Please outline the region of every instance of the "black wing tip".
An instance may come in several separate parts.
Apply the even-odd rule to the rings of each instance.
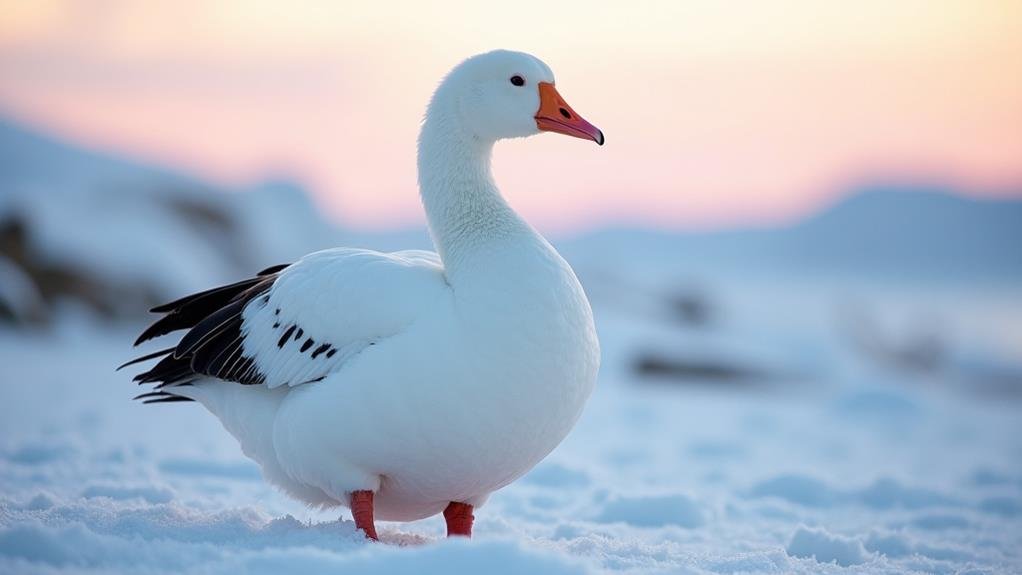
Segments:
[[[245,299],[238,299],[202,319],[197,324],[184,334],[175,349],[174,357],[179,359],[194,352],[208,341],[231,327],[236,323],[240,324],[243,311],[249,300]]]
[[[250,359],[245,363],[232,363],[231,368],[222,374],[223,362],[217,363],[224,349],[209,349],[211,356],[198,363],[195,354],[206,346],[224,347],[227,343],[222,336],[225,332],[232,335],[232,341],[239,336],[242,312],[247,304],[262,295],[264,306],[268,301],[268,291],[276,280],[276,275],[292,264],[279,264],[261,270],[257,276],[194,294],[151,308],[150,312],[166,314],[141,333],[134,343],[135,346],[178,330],[188,330],[173,347],[130,360],[117,367],[115,371],[151,359],[164,356],[153,368],[135,376],[132,380],[139,384],[161,382],[159,388],[168,385],[177,386],[183,381],[200,373],[237,379],[241,383],[258,383],[263,380],[255,371]],[[188,399],[172,399],[151,397],[151,402],[164,401],[184,401]],[[216,373],[208,373],[211,368]]]
[[[220,286],[179,298],[170,302],[153,307],[149,311],[153,313],[165,313],[177,311],[181,308],[197,301],[222,294],[229,299],[266,279],[267,276],[275,275],[292,264],[278,264],[264,269],[253,277],[244,279],[233,283]]]
[[[290,266],[292,264],[278,264],[266,268],[259,272],[256,276],[262,276],[271,275],[279,272]]]
[[[190,398],[173,394],[165,391],[153,391],[141,394],[134,397],[133,400],[143,400],[142,404],[181,402],[189,402],[194,400]]]
[[[164,349],[132,359],[122,364],[115,369],[115,372],[132,365],[169,354],[170,352],[174,351],[174,347]]]
[[[135,340],[133,345],[136,347],[145,342],[166,334],[170,331],[161,331],[161,329],[165,324],[165,318],[162,319],[152,324]],[[170,315],[174,315],[172,311]]]
[[[166,397],[146,400],[141,403],[146,404],[167,403],[182,402],[190,402],[195,401],[189,398],[181,396],[170,396]]]

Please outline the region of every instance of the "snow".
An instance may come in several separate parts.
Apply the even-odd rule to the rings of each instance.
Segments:
[[[98,325],[90,318],[69,314],[49,333],[0,331],[2,394],[0,416],[0,572],[35,573],[164,572],[274,572],[286,566],[306,573],[352,571],[429,573],[457,569],[512,572],[852,573],[953,572],[1010,573],[1022,568],[1022,449],[1018,399],[975,394],[933,375],[900,373],[872,364],[831,340],[829,368],[808,382],[788,381],[745,387],[708,382],[693,384],[637,376],[629,361],[639,343],[655,341],[666,350],[697,336],[691,330],[616,311],[595,299],[607,359],[600,385],[580,424],[567,441],[529,475],[497,494],[479,513],[474,541],[445,541],[439,517],[411,524],[382,524],[383,545],[366,544],[345,513],[307,510],[268,487],[212,417],[194,405],[143,406],[129,401],[136,388],[112,367],[129,354],[132,327]],[[762,331],[782,333],[790,326],[720,327],[713,344],[721,351],[741,350]],[[782,305],[807,300],[795,295]]]
[[[797,529],[786,549],[788,554],[795,557],[807,557],[822,563],[828,563],[833,562],[844,567],[866,563],[868,555],[861,541],[853,538],[828,533],[825,529],[813,529],[802,526]]]
[[[129,400],[138,390],[115,366],[138,353],[130,348],[141,322],[105,319],[69,299],[56,304],[53,324],[43,329],[0,323],[0,573],[448,573],[1013,573],[1022,570],[1022,294],[1016,267],[967,278],[939,274],[941,263],[929,257],[915,279],[908,263],[896,281],[856,257],[841,276],[782,263],[786,232],[770,241],[771,263],[757,267],[740,254],[763,254],[764,231],[713,239],[621,231],[558,241],[592,298],[604,355],[598,387],[577,428],[552,455],[477,511],[475,539],[447,541],[439,516],[410,524],[381,523],[382,544],[368,543],[343,511],[309,510],[268,486],[213,417],[194,404],[144,406]],[[324,228],[298,188],[276,181],[215,201],[240,207],[239,238],[252,237],[253,223],[279,214],[272,241],[240,243],[251,252],[230,266],[227,253],[208,251],[202,233],[149,205],[159,195],[143,194],[107,215],[85,194],[105,181],[158,177],[151,171],[64,149],[20,134],[2,176],[19,190],[4,198],[27,208],[48,253],[85,258],[98,269],[137,275],[174,293],[220,281],[328,242],[388,249],[423,246],[423,233],[357,235]],[[813,230],[847,228],[885,206],[874,194],[848,215],[798,226],[794,238],[811,243]],[[718,267],[697,258],[700,245],[738,258]],[[976,271],[1019,261],[1006,251],[970,265]],[[940,197],[937,221],[966,209],[957,198]],[[0,277],[4,293],[20,294],[26,279],[11,272]],[[149,241],[116,241],[141,227],[123,219],[142,216]],[[179,233],[188,253],[158,248]],[[1020,230],[998,219],[1001,239]],[[41,153],[64,169],[35,161]]]
[[[607,523],[620,522],[639,527],[659,527],[674,525],[686,528],[696,528],[702,526],[705,522],[701,508],[692,498],[679,494],[672,495],[646,496],[637,497],[621,496],[606,502],[600,515],[596,518],[596,522]]]

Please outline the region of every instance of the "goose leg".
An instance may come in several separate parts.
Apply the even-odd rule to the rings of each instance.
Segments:
[[[447,529],[448,537],[460,536],[471,537],[474,518],[473,511],[473,506],[465,503],[455,502],[451,502],[446,508],[443,513],[447,524]]]
[[[378,537],[375,529],[373,507],[373,501],[374,493],[368,490],[352,491],[351,498],[351,510],[357,529],[363,530],[367,538],[378,542]]]

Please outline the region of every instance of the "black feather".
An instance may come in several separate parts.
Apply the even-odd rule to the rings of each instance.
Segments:
[[[296,326],[292,325],[288,327],[278,341],[278,348],[283,348],[284,344],[287,342]]]
[[[188,296],[154,308],[153,312],[167,314],[143,332],[135,344],[181,329],[189,329],[176,346],[145,355],[121,365],[118,369],[155,358],[162,358],[152,368],[135,376],[134,380],[140,384],[155,383],[154,390],[137,396],[145,403],[159,403],[193,401],[167,390],[189,385],[201,376],[210,376],[246,384],[264,382],[264,376],[256,369],[253,359],[244,355],[242,329],[242,313],[247,305],[261,297],[260,305],[268,304],[268,293],[278,275],[288,265],[278,265],[264,270],[255,277]]]
[[[135,400],[143,400],[143,404],[156,403],[162,403],[188,401],[195,401],[190,398],[173,394],[168,392],[160,391],[156,391],[152,392],[144,393],[132,398]]]
[[[183,336],[174,352],[175,357],[179,358],[194,352],[201,346],[230,328],[235,322],[239,322],[243,310],[248,301],[239,299],[218,310],[201,321]]]
[[[246,291],[258,285],[266,279],[261,277],[245,280],[183,298],[174,302],[153,308],[151,311],[159,313],[168,312],[165,316],[154,323],[141,334],[135,342],[136,346],[146,341],[178,330],[191,328],[199,324],[206,317],[227,305]]]
[[[257,276],[264,276],[273,275],[277,274],[282,271],[286,268],[292,264],[278,264],[264,269],[257,274]]]
[[[182,396],[168,395],[168,396],[156,399],[151,399],[143,401],[143,404],[170,403],[175,402],[190,402],[195,400]]]
[[[162,356],[174,351],[175,347],[172,347],[154,352],[131,360],[118,366],[115,371],[119,371],[125,367]]]
[[[223,379],[234,381],[247,385],[254,384],[262,384],[265,380],[265,376],[256,369],[253,359],[249,357],[239,356],[238,359],[231,364],[231,369],[217,376]]]
[[[175,358],[172,354],[168,354],[159,362],[148,371],[138,374],[133,380],[141,384],[159,382],[171,382],[192,374],[188,360],[180,358]]]
[[[242,343],[241,333],[242,322],[239,314],[219,328],[217,332],[206,339],[200,344],[192,355],[191,368],[197,373],[216,376],[220,373],[226,371],[225,365],[241,353]]]

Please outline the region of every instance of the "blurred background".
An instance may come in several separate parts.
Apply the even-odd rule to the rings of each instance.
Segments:
[[[497,145],[495,174],[509,202],[552,241],[575,268],[592,300],[605,353],[600,388],[582,424],[544,473],[496,503],[525,523],[535,519],[534,491],[571,485],[592,497],[578,504],[596,525],[646,521],[613,487],[627,481],[670,493],[715,493],[691,525],[666,520],[667,528],[726,529],[752,517],[773,527],[745,541],[786,544],[794,520],[860,537],[865,554],[1002,565],[1017,561],[1017,537],[951,557],[928,537],[981,541],[1022,516],[1022,447],[1018,409],[1022,395],[1022,3],[1013,0],[860,2],[518,2],[500,7],[479,3],[8,1],[0,2],[0,397],[6,463],[0,475],[12,497],[32,498],[40,477],[54,501],[79,496],[55,462],[94,453],[80,441],[130,451],[186,416],[196,430],[194,445],[149,446],[141,468],[110,481],[165,481],[171,493],[198,497],[194,481],[219,481],[238,492],[237,476],[172,463],[202,457],[245,466],[237,449],[194,405],[149,411],[128,402],[136,388],[109,369],[131,356],[130,340],[152,305],[336,244],[390,250],[429,246],[415,181],[415,140],[426,103],[442,74],[468,55],[500,47],[532,52],[554,68],[561,95],[608,136],[604,148],[550,135]],[[911,485],[950,494],[935,505],[946,520],[948,500],[966,501],[959,521],[934,530]],[[907,552],[863,534],[874,524],[912,532]],[[859,522],[833,527],[820,509],[860,501]],[[262,494],[267,509],[299,513],[282,500]],[[640,449],[625,440],[635,431],[658,437]],[[884,516],[891,508],[917,509],[917,515]],[[596,528],[573,525],[563,539]],[[761,513],[761,499],[783,505]],[[791,541],[788,556],[807,556]]]

